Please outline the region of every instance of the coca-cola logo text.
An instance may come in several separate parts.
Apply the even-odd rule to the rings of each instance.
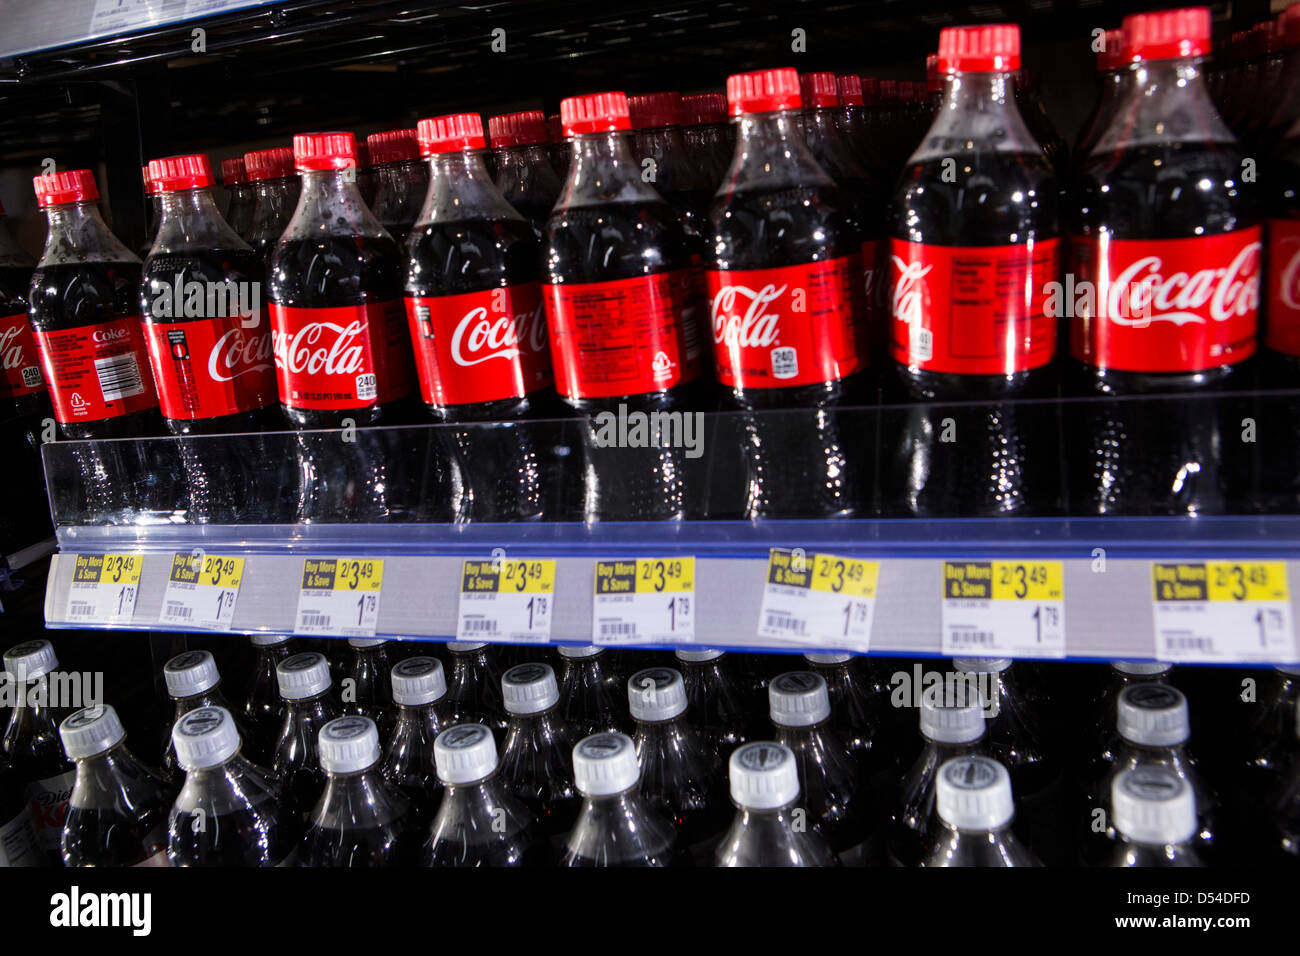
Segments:
[[[219,338],[210,352],[208,363],[208,374],[213,381],[231,381],[243,375],[267,370],[272,367],[273,354],[271,337],[264,335],[244,335],[241,329],[232,328]]]
[[[1280,271],[1278,292],[1283,305],[1290,309],[1300,310],[1300,245],[1295,250]]]
[[[101,344],[111,343],[122,339],[130,335],[126,329],[118,327],[119,328],[101,329],[95,330],[92,334],[92,341]]]
[[[547,334],[542,304],[540,300],[533,309],[512,316],[505,314],[490,316],[485,306],[473,308],[460,319],[452,336],[451,353],[454,361],[460,366],[469,367],[495,359],[511,359],[520,355],[522,349],[535,353],[545,351]]]
[[[367,348],[361,334],[368,330],[368,323],[354,319],[346,325],[328,322],[310,322],[292,334],[277,329],[272,332],[275,363],[295,374],[355,375],[365,367]]]
[[[32,363],[24,357],[23,341],[21,336],[24,329],[16,324],[6,328],[0,327],[0,368],[7,370],[20,369]]]
[[[893,265],[898,274],[893,287],[891,305],[894,318],[910,325],[922,323],[925,312],[926,286],[924,279],[934,266],[913,262],[908,262],[897,256],[891,256]]]
[[[1244,245],[1226,267],[1208,268],[1190,272],[1176,271],[1165,277],[1163,259],[1154,255],[1139,257],[1117,274],[1106,295],[1106,318],[1118,325],[1136,327],[1155,322],[1169,322],[1180,326],[1188,323],[1225,322],[1235,317],[1245,316],[1259,308],[1261,243],[1257,241]]]
[[[715,342],[728,348],[769,348],[779,340],[780,313],[770,310],[771,306],[786,294],[789,285],[777,286],[770,283],[757,290],[741,285],[726,285],[716,293],[711,304],[712,333]]]

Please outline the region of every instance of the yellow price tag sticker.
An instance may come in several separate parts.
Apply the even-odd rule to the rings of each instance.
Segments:
[[[993,565],[992,598],[1001,600],[1043,601],[1063,599],[1063,563],[1059,561],[1029,562],[995,561]]]
[[[76,555],[74,565],[73,582],[78,583],[109,583],[119,585],[138,585],[141,577],[143,560],[142,555],[127,553],[114,553],[101,555]]]
[[[1207,562],[1207,598],[1212,601],[1288,601],[1289,596],[1285,562]]]
[[[809,585],[812,590],[861,598],[875,598],[879,567],[878,562],[839,557],[833,555],[817,554],[813,556],[813,574]]]
[[[174,553],[169,574],[169,581],[184,584],[199,584],[212,587],[238,589],[241,585],[245,559],[239,557],[203,554],[199,553]]]

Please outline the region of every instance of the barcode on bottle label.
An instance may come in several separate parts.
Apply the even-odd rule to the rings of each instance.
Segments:
[[[457,618],[457,640],[483,640],[541,643],[549,642],[555,589],[555,561],[551,559],[470,559],[463,562]]]
[[[374,637],[377,629],[385,561],[381,559],[358,557],[306,558],[303,563],[296,622],[296,632],[306,634],[325,634],[344,637]]]
[[[987,656],[1022,658],[1059,658],[1065,655],[1064,567],[1062,561],[1003,561],[942,561],[942,620],[941,647],[944,654],[970,654],[974,649]]]
[[[613,559],[597,561],[594,569],[593,643],[610,646],[637,644],[686,643],[694,640],[695,558],[690,556]]]
[[[1300,658],[1294,634],[1287,565],[1281,561],[1250,562],[1210,561],[1202,562],[1156,562],[1151,565],[1156,657],[1171,661],[1243,662],[1288,661]]]
[[[758,635],[782,645],[794,645],[827,650],[841,649],[862,653],[868,650],[879,569],[877,562],[830,554],[806,552],[801,548],[770,550],[757,631]]]
[[[104,402],[113,402],[145,393],[144,382],[134,352],[97,359],[94,363]]]

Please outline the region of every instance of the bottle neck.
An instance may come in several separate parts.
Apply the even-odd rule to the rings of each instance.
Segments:
[[[46,211],[49,225],[45,247],[39,265],[44,266],[85,262],[114,262],[137,263],[141,261],[115,237],[105,223],[95,202],[76,202],[49,206]]]
[[[522,167],[543,167],[551,169],[549,158],[546,151],[546,146],[542,144],[530,144],[522,146],[504,147],[494,151],[498,175],[507,170]]]
[[[176,717],[178,718],[193,710],[205,707],[220,706],[229,709],[229,705],[219,690],[218,685],[214,686],[198,694],[180,698],[173,698],[176,705]]]
[[[130,780],[141,775],[142,765],[125,747],[123,739],[105,751],[77,761],[77,774],[101,779],[116,778]]]
[[[799,110],[781,110],[772,112],[744,114],[740,119],[735,150],[730,167],[723,183],[723,191],[729,191],[739,185],[769,189],[797,186],[834,186],[831,177],[818,163],[809,149],[800,122]]]
[[[33,268],[35,264],[34,260],[18,246],[8,227],[7,217],[0,216],[0,266]]]
[[[1214,107],[1198,58],[1142,61],[1130,69],[1130,79],[1118,109],[1092,151],[1092,155],[1116,153],[1123,149],[1147,145],[1169,146],[1184,143],[1212,143],[1235,144],[1235,138]]]
[[[509,719],[512,728],[535,737],[554,737],[560,728],[558,721],[559,707],[558,703],[545,710],[530,714],[511,714]]]
[[[364,174],[355,167],[336,170],[306,171],[301,174],[302,187],[293,217],[285,231],[285,238],[317,240],[325,236],[357,236],[375,238],[388,235],[367,205],[357,185]]]
[[[522,221],[522,217],[501,195],[487,169],[484,150],[465,150],[454,152],[433,154],[429,159],[429,185],[418,221],[421,225],[434,222],[478,219]],[[486,653],[481,652],[456,656],[456,667],[460,666],[463,659],[472,659],[486,664]]]
[[[630,147],[628,131],[610,131],[572,136],[571,160],[566,181],[559,202],[559,207],[580,206],[625,202],[661,202],[662,198],[653,188],[641,180],[641,168]]]
[[[313,697],[286,699],[286,709],[289,716],[312,715],[318,715],[325,712],[329,703],[328,699],[329,691],[327,690]]]
[[[49,700],[50,686],[47,674],[34,680],[25,682],[20,685],[13,707],[12,716],[14,721],[22,720],[33,729],[57,732],[53,706]]]
[[[1293,125],[1300,117],[1300,46],[1287,48],[1279,80],[1276,87],[1282,91],[1268,125],[1284,134],[1288,133]]]
[[[209,188],[159,192],[160,219],[153,252],[157,253],[187,250],[245,250],[249,248],[222,217]]]
[[[1034,138],[1024,121],[1016,102],[1015,75],[1009,72],[975,73],[952,73],[945,77],[934,119],[921,144],[911,158],[908,164],[930,161],[940,157],[983,152],[1042,154],[1042,147]]]

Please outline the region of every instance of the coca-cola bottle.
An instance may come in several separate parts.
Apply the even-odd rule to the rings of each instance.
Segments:
[[[661,867],[690,865],[690,858],[678,839],[673,826],[642,793],[639,785],[640,773],[635,746],[631,738],[621,733],[601,733],[584,738],[574,747],[573,760],[576,785],[584,799],[577,820],[567,839],[560,865],[567,867]]]
[[[242,237],[247,234],[252,218],[255,201],[255,192],[249,183],[244,158],[236,156],[222,160],[221,165],[222,184],[227,191],[227,203],[223,212],[224,217],[234,231]]]
[[[734,657],[718,649],[678,649],[675,653],[678,668],[683,678],[688,704],[688,720],[709,738],[719,755],[728,754],[738,745],[763,732],[762,722],[757,718],[755,704],[744,676],[736,670]]]
[[[376,217],[402,249],[424,203],[429,181],[428,170],[420,160],[420,153],[415,129],[402,129],[369,134],[366,142],[373,165],[375,184],[375,192],[371,207]]]
[[[965,756],[948,760],[937,769],[935,807],[938,825],[931,848],[921,865],[927,867],[1029,867],[1041,865],[1016,837],[1011,827],[1015,814],[1011,777],[1006,768],[996,760],[981,756]]]
[[[540,240],[546,222],[560,194],[563,184],[548,156],[549,133],[545,115],[542,111],[526,111],[489,117],[488,130],[496,166],[495,185],[507,202],[529,222]]]
[[[675,210],[642,178],[625,133],[631,127],[626,96],[619,91],[564,99],[561,106],[565,134],[572,139],[573,158],[564,189],[546,225],[544,294],[556,388],[563,401],[585,418],[582,517],[587,519],[648,520],[682,518],[699,507],[687,493],[685,441],[674,441],[671,428],[638,444],[618,440],[618,418],[683,415],[697,402],[691,382],[699,377],[699,366],[690,362],[698,347],[688,341],[693,284],[689,243]]]
[[[8,756],[0,750],[0,868],[39,866],[49,861],[38,846],[32,823],[31,808],[25,797],[23,784],[13,770]]]
[[[326,787],[308,817],[298,861],[300,866],[361,867],[389,867],[415,864],[422,834],[411,824],[409,799],[382,774],[379,734],[373,719],[356,715],[334,718],[321,728],[318,741],[321,767],[326,775]]]
[[[1197,807],[1193,788],[1175,772],[1159,766],[1145,766],[1123,771],[1112,782],[1110,799],[1117,842],[1108,860],[1113,867],[1200,867],[1206,865],[1201,856],[1197,839]]]
[[[1276,28],[1283,50],[1282,70],[1273,88],[1280,92],[1275,96],[1262,96],[1257,98],[1269,111],[1257,138],[1257,149],[1267,155],[1276,151],[1300,117],[1300,6],[1292,4],[1279,14]]]
[[[276,671],[277,665],[298,652],[293,637],[281,635],[252,635],[250,640],[256,652],[252,674],[248,682],[240,711],[250,736],[244,743],[249,752],[262,755],[262,762],[267,762],[284,721],[285,705],[279,693]]]
[[[625,707],[625,685],[617,663],[606,649],[592,645],[579,646],[561,646],[558,650],[561,661],[559,685],[561,713],[565,721],[585,735],[622,731],[629,728]]]
[[[57,729],[59,715],[50,701],[50,676],[59,666],[51,643],[45,640],[32,640],[11,647],[3,656],[4,669],[13,688],[14,702],[3,737],[3,748],[30,809],[30,817],[39,850],[53,865],[59,862],[59,843],[75,778],[74,768],[62,749]]]
[[[244,160],[247,174],[255,199],[249,227],[244,236],[249,246],[258,254],[267,271],[276,245],[283,234],[296,209],[301,190],[301,183],[295,171],[293,151],[285,146],[245,153]]]
[[[411,802],[413,815],[421,832],[431,821],[442,795],[442,785],[438,779],[434,759],[434,743],[438,735],[451,725],[446,703],[446,683],[442,663],[433,657],[415,656],[406,659],[393,666],[391,673],[393,697],[398,709],[397,721],[384,754],[384,774],[392,783],[401,788]]]
[[[163,675],[168,693],[175,705],[173,724],[190,711],[202,707],[220,706],[235,713],[220,688],[221,678],[213,655],[207,650],[191,650],[175,656],[164,664]],[[162,768],[168,776],[178,783],[183,774],[178,765],[169,724],[164,745]],[[231,717],[244,743],[244,751],[251,761],[264,761],[269,753],[255,750],[248,730],[237,717]]]
[[[492,731],[481,723],[465,723],[450,728],[437,735],[434,753],[439,778],[446,789],[423,850],[423,866],[482,867],[547,866],[554,860],[535,817],[512,792],[498,770],[497,750]]]
[[[1076,164],[1089,155],[1104,131],[1110,124],[1124,99],[1133,76],[1131,60],[1127,58],[1124,46],[1124,32],[1119,29],[1105,30],[1100,47],[1096,52],[1096,66],[1098,77],[1098,96],[1091,112],[1080,128],[1073,155]]]
[[[1259,315],[1261,235],[1236,142],[1210,101],[1200,63],[1209,50],[1211,25],[1208,7],[1127,16],[1123,22],[1127,53],[1136,63],[1126,97],[1082,167],[1073,223],[1073,312],[1071,347],[1082,392],[1105,400],[1080,404],[1068,430],[1079,438],[1072,442],[1071,510],[1097,514],[1198,514],[1225,510],[1233,497],[1229,480],[1244,456],[1234,450],[1241,417],[1227,402],[1188,399],[1237,386],[1247,372],[1242,363],[1254,354]],[[1127,396],[1164,393],[1180,396],[1177,400],[1123,401]]]
[[[339,708],[333,697],[328,663],[320,653],[304,652],[288,658],[277,665],[276,673],[281,696],[285,702],[285,717],[273,752],[272,767],[278,779],[283,782],[286,797],[298,812],[306,814],[315,804],[326,782],[319,764],[318,737],[321,726],[339,715]]]
[[[302,829],[299,816],[282,790],[282,785],[270,771],[250,762],[240,752],[241,739],[229,711],[219,706],[191,711],[176,723],[173,733],[178,762],[186,772],[185,782],[172,806],[168,824],[168,860],[171,866],[293,866]]]
[[[728,767],[731,798],[737,809],[733,822],[717,846],[714,861],[720,867],[790,867],[839,866],[839,861],[816,822],[809,822],[807,811],[799,806],[800,788],[797,764],[793,752],[783,744],[758,740],[739,747],[731,753]]]
[[[485,139],[478,114],[457,114],[419,121],[420,150],[429,160],[429,189],[410,239],[405,302],[425,406],[436,421],[456,423],[511,421],[554,415],[546,327],[540,284],[540,254],[534,230],[497,190],[484,164]],[[456,449],[468,477],[469,510],[473,520],[504,521],[538,517],[545,505],[541,467],[533,429],[469,428],[454,431]]]
[[[836,120],[857,161],[872,176],[889,175],[883,169],[883,159],[873,138],[862,77],[855,73],[836,76],[837,90],[841,107]]]
[[[446,647],[452,656],[450,676],[448,682],[448,707],[453,723],[483,723],[499,734],[505,732],[508,722],[501,695],[501,676],[496,660],[496,650],[481,642],[447,642]]]
[[[1244,31],[1241,40],[1241,62],[1236,84],[1229,92],[1222,115],[1237,137],[1245,140],[1258,98],[1263,98],[1271,87],[1266,85],[1270,48],[1273,44],[1271,20],[1252,24],[1249,29]]]
[[[351,638],[347,642],[351,654],[348,666],[341,683],[341,695],[344,714],[367,716],[375,722],[383,739],[387,739],[393,728],[396,716],[393,703],[390,672],[392,667],[389,655],[389,641],[382,639]]]
[[[945,83],[942,106],[921,144],[912,155],[896,189],[890,219],[892,358],[897,395],[909,403],[981,400],[981,404],[961,408],[914,405],[899,413],[901,428],[887,475],[886,508],[910,515],[1003,515],[1051,509],[1055,494],[1055,415],[1035,406],[1020,407],[1005,400],[1042,396],[1054,392],[1055,320],[1046,315],[1046,285],[1059,277],[1058,185],[1042,149],[1021,117],[1013,93],[1020,55],[1020,30],[1014,25],[948,28],[941,32],[938,66]]]
[[[61,856],[65,866],[167,866],[168,817],[175,791],[163,774],[139,761],[125,746],[125,732],[113,706],[105,705],[81,709],[60,724],[60,735],[66,755],[76,763],[76,776],[61,837]]]
[[[726,83],[730,112],[739,118],[739,134],[731,166],[709,212],[713,253],[707,275],[715,369],[729,406],[743,412],[744,514],[753,517],[789,517],[854,514],[863,506],[861,466],[834,413],[835,406],[861,396],[868,349],[859,231],[849,204],[805,144],[799,121],[801,102],[798,74],[791,68],[732,75]],[[774,414],[778,409],[810,409],[813,414]]]
[[[683,141],[692,162],[700,168],[714,188],[721,183],[730,165],[735,145],[728,124],[726,95],[719,93],[706,93],[682,97]]]
[[[500,773],[510,788],[536,816],[543,831],[551,837],[567,834],[576,819],[580,798],[573,781],[571,754],[579,734],[560,716],[558,687],[553,669],[545,663],[529,662],[510,667],[502,677],[502,690],[505,709],[510,716],[501,755]]]
[[[1067,169],[1068,161],[1067,149],[1064,139],[1055,127],[1044,106],[1039,91],[1037,75],[1027,70],[1022,70],[1017,73],[1014,91],[1015,102],[1034,139],[1041,145],[1050,165],[1062,175]]]
[[[561,180],[567,178],[571,156],[571,151],[564,134],[561,118],[558,114],[547,115],[547,125],[549,144],[547,152],[552,165]]]
[[[153,245],[161,219],[161,204],[150,175],[147,163],[142,169],[142,176],[147,205],[145,240],[139,248],[138,253],[141,259],[145,258]]]

